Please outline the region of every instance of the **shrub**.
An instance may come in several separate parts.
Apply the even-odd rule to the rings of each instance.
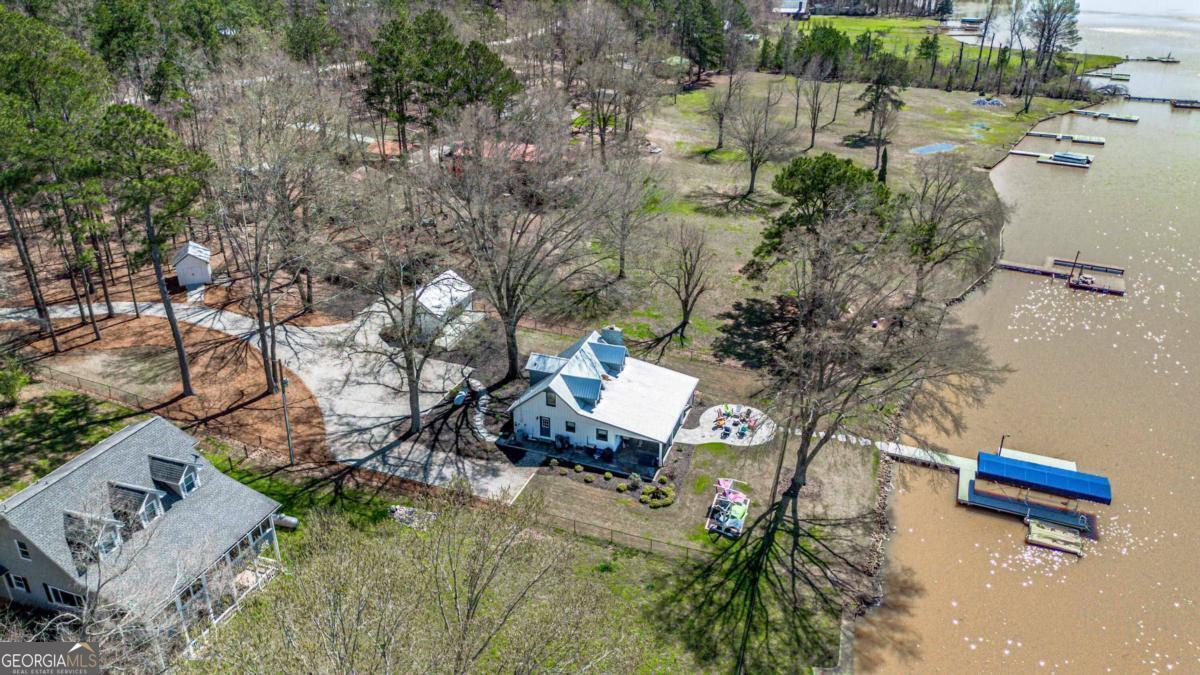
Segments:
[[[624,483],[620,483],[616,485],[616,490],[621,493],[625,492],[630,488]]]
[[[650,506],[650,508],[660,508],[668,506],[674,503],[676,496],[676,492],[674,486],[661,486],[649,485],[644,488],[639,501]]]
[[[607,471],[603,474],[604,480],[608,481],[612,479],[614,475],[609,471]]]
[[[636,490],[641,487],[641,480],[639,474],[634,474],[630,476],[629,482],[631,489]]]
[[[583,472],[584,468],[582,465],[578,464],[574,465],[574,472],[579,473]]]
[[[31,378],[22,363],[15,358],[10,357],[0,362],[0,409],[14,406],[17,404],[20,391],[31,382]]]
[[[588,475],[584,476],[584,481],[589,484],[594,482],[595,480],[595,474],[586,474]]]
[[[558,469],[558,471],[559,475],[564,476],[568,475],[568,470],[564,467]]]
[[[667,484],[669,479],[666,475],[662,475],[658,477],[657,482],[662,485],[666,485]]]
[[[556,467],[559,465],[559,461],[555,458],[551,458],[549,461],[549,466],[552,467]]]

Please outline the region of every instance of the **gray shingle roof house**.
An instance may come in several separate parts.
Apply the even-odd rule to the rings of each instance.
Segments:
[[[59,612],[78,611],[82,606],[115,605],[146,621],[162,623],[164,610],[173,624],[194,604],[204,604],[209,623],[221,619],[214,613],[221,597],[232,596],[236,605],[251,585],[258,587],[279,559],[272,519],[280,504],[218,471],[196,450],[196,440],[161,417],[153,417],[115,433],[0,504],[0,569],[4,570],[0,592],[16,603]],[[217,576],[232,579],[232,587],[218,587]],[[269,547],[274,548],[274,560],[259,555]],[[253,582],[241,573],[253,567]]]

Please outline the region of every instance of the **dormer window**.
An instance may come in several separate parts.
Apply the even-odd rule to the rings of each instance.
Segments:
[[[156,495],[151,495],[147,497],[140,514],[140,519],[143,527],[148,526],[162,514],[162,508],[160,498]]]
[[[101,559],[106,561],[113,557],[119,549],[122,542],[119,528],[115,526],[109,526],[102,530],[96,544],[97,550]]]
[[[189,495],[199,486],[196,471],[194,468],[189,468],[184,474],[181,480],[180,486],[183,497]]]

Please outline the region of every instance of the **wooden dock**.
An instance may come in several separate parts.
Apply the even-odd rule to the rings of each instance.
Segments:
[[[1072,109],[1071,113],[1081,116],[1118,122],[1137,123],[1141,119],[1137,116],[1127,116],[1115,115],[1108,113],[1094,111],[1081,109]]]
[[[1025,136],[1044,138],[1052,138],[1058,141],[1064,141],[1087,144],[1098,145],[1104,145],[1106,140],[1102,137],[1073,134],[1062,134],[1058,133],[1030,131]]]
[[[1200,100],[1182,99],[1176,99],[1171,101],[1172,109],[1184,109],[1191,110],[1200,109]]]
[[[848,434],[838,434],[833,437],[839,442],[855,445],[870,446],[896,460],[941,470],[952,471],[957,474],[956,502],[962,505],[983,508],[1021,517],[1029,524],[1031,518],[1040,522],[1037,541],[1026,541],[1035,545],[1047,545],[1043,542],[1061,542],[1070,544],[1070,532],[1089,532],[1092,528],[1089,515],[1062,508],[1058,505],[1040,501],[1026,489],[1015,497],[1008,494],[990,492],[982,485],[976,490],[978,464],[976,459],[956,456],[948,453],[891,442],[876,441]],[[1076,471],[1075,462],[1002,447],[998,454],[1011,458]],[[1006,492],[1006,486],[995,486]],[[1077,534],[1075,541],[1081,541]]]
[[[996,267],[1000,269],[1050,277],[1056,279],[1067,280],[1069,288],[1123,297],[1126,293],[1126,284],[1124,279],[1125,269],[1121,267],[1090,262],[1076,262],[1071,259],[1052,257],[1046,259],[1043,265],[1023,263],[1001,259],[996,262]],[[1072,274],[1071,267],[1078,272],[1094,272],[1101,276]]]

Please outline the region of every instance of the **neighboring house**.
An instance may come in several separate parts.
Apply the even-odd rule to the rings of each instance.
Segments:
[[[799,19],[808,17],[808,0],[778,0],[772,9],[772,14]]]
[[[175,270],[178,282],[182,286],[187,287],[212,283],[211,271],[210,267],[211,253],[209,249],[196,242],[188,241],[177,251],[173,259],[172,265]]]
[[[473,309],[475,290],[460,276],[452,270],[446,270],[415,291],[414,296],[417,302],[418,312],[417,320],[422,331],[428,335],[435,335],[441,332],[445,326],[453,321],[464,313]]]
[[[196,440],[158,416],[115,433],[0,504],[0,595],[16,603],[55,612],[119,611],[155,640],[160,655],[175,648],[189,648],[201,633],[239,607],[243,597],[281,569],[273,519],[280,504],[216,470],[195,448]]]
[[[516,443],[555,456],[601,468],[653,476],[664,463],[676,433],[687,415],[698,382],[696,378],[630,357],[620,329],[612,326],[591,333],[557,355],[531,354],[526,366],[530,379],[530,388],[510,406]]]

